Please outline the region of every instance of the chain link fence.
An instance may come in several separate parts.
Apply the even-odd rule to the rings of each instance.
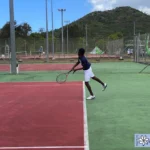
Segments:
[[[144,34],[141,35],[139,34],[135,36],[134,37],[134,61],[138,63],[142,63],[146,64],[150,63],[150,44],[149,40],[150,34],[148,33]]]
[[[126,45],[128,42],[123,39],[114,40],[104,39],[100,39],[98,40],[90,38],[86,41],[85,38],[69,38],[68,43],[66,38],[64,38],[63,49],[62,51],[62,42],[61,38],[57,40],[55,37],[54,48],[54,57],[55,59],[64,58],[77,58],[77,52],[78,48],[83,47],[86,49],[86,56],[90,58],[100,58],[98,57],[105,58],[118,58],[123,57],[123,58],[127,57],[131,58],[131,54],[128,54],[128,49]],[[33,59],[38,58],[46,58],[46,39],[30,38],[16,38],[16,54],[18,58],[26,59],[31,58]],[[8,39],[0,39],[0,53],[1,57],[4,56],[9,59],[11,50],[10,45],[10,40]],[[49,40],[49,57],[51,58],[53,57],[52,46],[52,42],[53,41]],[[96,46],[97,47],[104,53],[98,54],[95,51]]]

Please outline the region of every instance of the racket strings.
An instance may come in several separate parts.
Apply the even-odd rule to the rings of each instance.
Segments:
[[[58,83],[62,83],[66,81],[67,77],[67,74],[63,74],[65,73],[58,75],[56,80],[57,80]]]

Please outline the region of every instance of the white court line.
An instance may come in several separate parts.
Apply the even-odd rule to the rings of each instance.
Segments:
[[[90,150],[89,146],[89,142],[88,129],[87,116],[86,100],[86,96],[85,98],[86,94],[85,89],[85,85],[83,81],[83,104],[84,118],[84,142],[85,148],[83,149],[88,150]]]
[[[0,149],[5,150],[5,149],[9,150],[14,149],[72,149],[70,148],[78,149],[82,149],[86,147],[84,146],[32,146],[30,147],[0,147]]]

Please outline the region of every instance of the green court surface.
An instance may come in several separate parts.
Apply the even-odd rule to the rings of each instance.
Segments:
[[[92,101],[88,100],[87,101],[88,120],[89,138],[90,150],[134,150],[138,149],[140,150],[144,150],[144,148],[134,148],[134,134],[150,134],[150,97],[150,66],[144,72],[140,74],[138,73],[145,65],[128,62],[103,62],[99,63],[92,64],[93,70],[96,76],[108,84],[108,88],[103,93],[101,85],[100,85],[94,81],[90,82],[93,90],[96,96],[96,99]],[[55,81],[56,76],[60,71],[48,71],[46,72],[23,72],[19,75],[10,75],[6,73],[0,73],[0,82],[19,81]],[[70,75],[68,81],[78,81],[83,80],[83,72],[81,71]],[[88,96],[88,92],[86,89],[86,96]],[[67,88],[66,93],[67,95]]]

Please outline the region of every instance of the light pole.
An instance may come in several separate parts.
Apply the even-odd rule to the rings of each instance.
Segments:
[[[27,45],[26,40],[24,40],[25,52],[26,57],[27,55]]]
[[[61,16],[62,26],[62,54],[64,54],[63,47],[63,12],[67,10],[65,9],[59,9],[57,10],[61,12]]]
[[[24,40],[24,41],[25,53],[26,51],[26,40]]]
[[[69,41],[68,36],[68,24],[71,22],[69,21],[65,21],[66,24],[67,22],[67,55],[68,53],[68,45]]]
[[[47,52],[46,50],[47,55],[46,53],[47,58],[47,62],[49,62],[49,46],[48,33],[48,11],[47,4],[47,0],[45,0],[46,2],[46,48]]]
[[[53,22],[53,0],[51,0],[51,12],[52,26],[52,56],[54,59],[54,35]]]
[[[9,0],[9,4],[10,16],[10,40],[11,54],[11,72],[12,74],[16,74],[17,73],[16,66],[16,52],[15,37],[15,32],[14,17],[14,4],[13,0]]]
[[[134,37],[136,33],[135,30],[135,24],[136,26],[135,22],[134,20]]]
[[[134,60],[135,62],[137,57],[136,56],[137,51],[136,50],[136,46],[135,48],[136,42],[135,44],[136,40],[136,33],[135,28],[136,30],[135,25],[136,25],[135,22],[134,20],[133,25],[133,29],[134,39],[133,37],[134,45]]]

